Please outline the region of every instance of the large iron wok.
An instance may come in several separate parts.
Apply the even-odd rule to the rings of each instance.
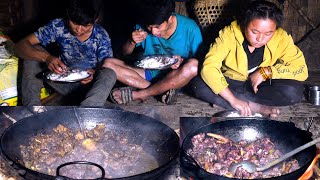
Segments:
[[[192,137],[200,133],[205,133],[209,132],[219,134],[237,142],[241,140],[253,141],[258,138],[265,137],[269,137],[279,150],[284,154],[312,140],[311,133],[300,129],[294,126],[294,123],[276,121],[265,118],[225,118],[223,121],[207,124],[189,133],[183,140],[180,159],[182,166],[186,172],[198,179],[227,180],[236,178],[229,178],[206,172],[203,168],[200,167],[190,155],[188,155],[187,150],[193,147],[191,140]],[[288,174],[267,179],[280,180],[291,180],[298,179],[305,171],[312,161],[316,154],[316,145],[309,148],[291,157],[298,160],[300,167],[299,169]]]
[[[151,171],[136,175],[117,179],[152,179],[164,173],[177,157],[179,152],[179,138],[175,132],[166,125],[159,121],[149,117],[131,112],[113,109],[93,108],[71,108],[54,110],[42,113],[22,119],[5,130],[5,131],[1,137],[0,146],[3,155],[6,160],[12,162],[14,167],[26,172],[23,176],[27,179],[57,179],[56,177],[45,174],[26,168],[22,162],[22,157],[20,151],[20,145],[28,145],[29,139],[40,133],[49,133],[60,124],[72,130],[79,130],[79,124],[77,120],[78,118],[84,129],[93,129],[98,123],[103,123],[111,129],[115,131],[125,132],[129,134],[128,138],[129,142],[141,145],[143,149],[156,158],[159,165],[159,167]]]

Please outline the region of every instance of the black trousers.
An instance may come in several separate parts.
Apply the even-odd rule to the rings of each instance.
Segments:
[[[254,93],[250,80],[244,81],[237,81],[226,78],[226,79],[229,84],[229,88],[234,95],[242,100],[246,100],[269,106],[285,106],[294,104],[299,102],[302,100],[304,91],[304,86],[302,82],[294,80],[282,79],[275,79],[271,81],[271,85],[269,80],[262,82],[258,87],[258,92]],[[233,109],[229,103],[219,95],[215,94],[203,80],[200,76],[196,76],[190,83],[191,88],[196,98],[200,99],[209,103],[215,104],[219,106],[223,107],[227,109]]]

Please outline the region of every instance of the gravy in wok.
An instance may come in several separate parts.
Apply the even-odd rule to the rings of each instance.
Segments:
[[[283,175],[294,171],[300,168],[297,160],[295,159],[290,160],[286,161],[263,172],[256,172],[250,173],[239,166],[233,175],[230,171],[229,173],[229,168],[233,163],[237,163],[246,160],[250,161],[258,166],[264,165],[278,158],[282,154],[275,146],[273,142],[268,138],[261,138],[256,140],[252,142],[248,142],[244,141],[234,142],[227,138],[217,134],[209,133],[200,133],[192,137],[193,148],[187,150],[187,152],[198,164],[202,168],[208,172],[211,173],[230,178],[249,179],[258,179],[269,178]]]
[[[106,173],[106,178],[118,178],[131,176],[150,171],[159,167],[156,159],[145,151],[140,145],[130,143],[126,135],[122,132],[108,131],[104,124],[99,124],[91,130],[85,130],[83,133],[79,131],[75,132],[59,124],[51,133],[45,134],[39,134],[35,136],[30,140],[29,145],[25,146],[21,145],[20,147],[24,165],[28,168],[39,172],[55,176],[57,167],[62,164],[75,161],[86,161],[95,163],[101,165],[104,169]],[[61,175],[77,179],[91,179],[101,177],[101,171],[94,166],[73,165],[64,167],[60,171]]]

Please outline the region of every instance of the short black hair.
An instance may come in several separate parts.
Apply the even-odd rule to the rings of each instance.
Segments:
[[[175,2],[172,0],[138,0],[138,13],[137,20],[139,24],[143,26],[154,25],[159,25],[168,20],[171,15],[175,12]]]
[[[264,0],[256,0],[252,2],[251,2],[245,10],[241,14],[238,18],[237,21],[239,24],[241,28],[241,30],[245,30],[245,29],[253,19],[270,19],[276,22],[276,26],[277,28],[281,27],[283,22],[284,16],[282,10],[277,7],[274,3]]]
[[[68,19],[77,24],[81,25],[85,25],[92,24],[98,19],[99,13],[99,12],[96,6],[95,5],[95,0],[68,0],[66,9],[67,11],[67,19]]]

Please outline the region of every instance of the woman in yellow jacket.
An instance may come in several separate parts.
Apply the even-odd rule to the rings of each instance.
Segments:
[[[302,81],[306,80],[308,76],[307,66],[302,52],[294,43],[292,37],[287,32],[280,28],[283,20],[283,13],[276,5],[270,2],[262,0],[257,0],[250,4],[242,16],[219,32],[219,36],[211,46],[205,58],[201,72],[201,76],[194,79],[191,83],[193,91],[196,97],[210,103],[215,104],[230,109],[235,109],[241,112],[242,116],[248,116],[254,113],[259,113],[275,117],[280,113],[278,108],[273,106],[282,106],[291,105],[298,102],[302,99],[304,87]]]

